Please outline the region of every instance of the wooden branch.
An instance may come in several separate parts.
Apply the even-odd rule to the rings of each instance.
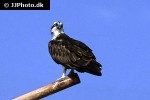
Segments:
[[[37,100],[45,97],[49,95],[53,94],[62,90],[70,87],[79,83],[80,83],[80,81],[79,76],[75,73],[76,74],[71,74],[67,76],[64,78],[58,80],[46,86],[42,87],[38,89],[23,95],[13,99],[14,100]]]

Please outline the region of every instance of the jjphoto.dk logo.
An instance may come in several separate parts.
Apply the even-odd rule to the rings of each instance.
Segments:
[[[44,4],[40,2],[36,3],[38,4],[33,4],[29,3],[25,4],[21,2],[22,3],[14,3],[8,4],[10,3],[4,3],[4,7],[6,8],[13,7],[11,8],[16,7],[44,7]]]
[[[5,1],[0,1],[0,10],[50,10],[50,0],[36,0],[30,1],[32,0],[28,0],[22,1],[24,0],[20,1],[22,0],[12,0],[14,1],[8,0],[3,0]]]

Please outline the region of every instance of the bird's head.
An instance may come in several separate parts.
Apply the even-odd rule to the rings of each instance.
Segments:
[[[63,32],[63,23],[59,22],[61,21],[58,21],[54,22],[54,23],[51,28],[51,33],[54,34],[56,32],[61,32],[59,33]]]
[[[54,22],[54,23],[51,28],[51,33],[53,37],[54,40],[59,34],[65,33],[64,32],[63,25],[64,24],[59,21],[58,21]]]

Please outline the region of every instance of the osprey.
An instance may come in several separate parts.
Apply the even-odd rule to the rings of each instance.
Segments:
[[[51,33],[53,37],[51,41],[48,44],[48,46],[49,52],[52,58],[57,64],[61,64],[63,68],[63,74],[61,78],[65,77],[66,75],[66,71],[67,69],[71,69],[70,74],[74,72],[74,70],[77,70],[79,72],[86,72],[95,75],[99,76],[103,75],[101,73],[102,65],[96,61],[96,59],[92,51],[87,45],[80,41],[74,39],[70,37],[64,33],[63,24],[59,21],[55,22],[51,28]]]

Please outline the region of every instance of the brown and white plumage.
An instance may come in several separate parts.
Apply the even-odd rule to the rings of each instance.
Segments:
[[[64,70],[63,77],[65,76],[66,69],[70,69],[74,70],[74,69],[80,72],[86,72],[99,76],[103,75],[101,73],[101,64],[97,62],[95,57],[90,48],[82,42],[69,37],[69,36],[65,34],[63,29],[63,25],[62,23],[58,21],[59,22],[55,22],[51,29],[51,32],[53,36],[53,39],[49,42],[48,46],[50,55],[51,55],[53,60],[58,64],[61,64],[63,66]]]

